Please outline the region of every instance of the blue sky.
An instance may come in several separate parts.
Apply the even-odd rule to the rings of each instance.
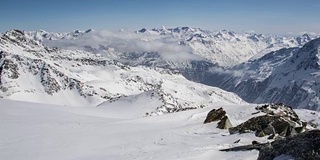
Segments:
[[[216,30],[225,29],[237,31],[246,31],[253,30],[259,33],[267,33],[282,34],[290,32],[298,33],[303,31],[320,33],[320,0],[269,0],[265,1],[261,0],[49,0],[0,0],[0,32],[15,28],[26,30],[36,30],[43,29],[49,31],[69,31],[77,29],[86,29],[90,28],[98,30],[102,29],[117,30],[122,28],[127,29],[152,28],[159,27],[163,25],[168,27],[185,26],[197,27]]]

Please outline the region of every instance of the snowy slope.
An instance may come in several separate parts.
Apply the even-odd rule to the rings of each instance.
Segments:
[[[255,160],[258,156],[258,151],[254,150],[245,152],[221,152],[220,149],[250,144],[252,140],[263,142],[267,142],[266,137],[262,138],[255,137],[253,133],[239,134],[230,135],[227,130],[216,129],[217,122],[203,124],[206,114],[213,108],[221,107],[221,105],[212,105],[206,108],[175,113],[158,116],[141,117],[137,117],[135,112],[124,114],[122,116],[116,117],[105,108],[96,107],[92,108],[85,108],[58,106],[8,100],[0,99],[0,116],[2,120],[0,122],[0,159],[22,159],[26,160],[57,159],[102,159],[125,160],[139,159],[142,160],[148,159],[161,160],[165,159],[178,160],[189,160],[198,159],[205,160],[209,159],[230,160]],[[255,105],[222,105],[234,125],[244,122],[253,116],[252,113],[256,112]],[[319,113],[305,110],[296,110],[301,118],[308,121],[313,120],[313,123],[319,124]],[[239,144],[234,142],[240,139]]]
[[[76,51],[53,48],[48,48],[41,43],[30,38],[24,33],[18,30],[11,30],[4,34],[0,39],[1,58],[0,69],[1,76],[0,91],[0,95],[2,98],[52,104],[72,106],[106,106],[115,107],[114,101],[118,104],[125,103],[128,101],[137,101],[137,106],[144,104],[135,100],[141,96],[145,97],[146,101],[153,98],[159,99],[140,113],[140,117],[146,114],[159,114],[178,111],[187,109],[204,107],[214,103],[221,104],[239,104],[246,103],[233,93],[226,92],[218,88],[207,86],[189,81],[180,74],[164,69],[141,67],[130,67],[105,57],[99,54],[95,54],[83,51]]]
[[[48,105],[14,101],[0,99],[0,116],[4,119],[0,123],[1,130],[0,149],[0,159],[23,159],[27,160],[48,159],[112,159],[116,160],[135,159],[190,159],[212,159],[212,157],[220,159],[256,159],[258,151],[235,153],[220,152],[219,149],[232,146],[234,141],[240,138],[242,139],[241,144],[249,143],[253,138],[262,141],[266,140],[256,138],[253,134],[239,135],[233,135],[229,137],[223,137],[228,133],[224,130],[215,129],[215,124],[202,124],[207,112],[210,108],[182,112],[159,116],[155,116],[125,120],[121,117],[115,118],[108,112],[104,112],[99,108],[78,108]],[[230,106],[230,110],[247,108],[247,106]],[[237,120],[242,121],[242,119],[247,117],[240,116]],[[135,113],[129,116],[134,117]]]

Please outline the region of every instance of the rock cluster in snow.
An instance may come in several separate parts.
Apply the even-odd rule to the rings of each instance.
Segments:
[[[297,135],[295,136],[280,140],[277,140],[269,144],[263,145],[265,146],[260,149],[258,160],[272,160],[278,157],[280,159],[281,155],[283,157],[291,157],[291,159],[298,160],[316,160],[320,159],[320,130],[312,130]]]
[[[259,150],[259,155],[257,160],[277,160],[275,159],[284,160],[292,160],[290,159],[299,160],[316,160],[320,159],[320,138],[319,140],[320,134],[320,130],[310,130],[291,137],[288,137],[284,139],[279,139],[274,141],[270,143],[261,143],[254,141],[249,145],[239,146],[231,148],[226,149],[222,149],[219,151],[224,151],[228,152],[233,151],[240,151]]]
[[[229,129],[230,134],[240,133],[255,132],[255,135],[259,137],[268,136],[268,139],[272,139],[278,137],[289,137],[303,132],[307,130],[307,126],[307,122],[302,121],[298,116],[292,109],[291,107],[281,104],[270,104],[256,107],[257,110],[265,113],[265,115],[254,117],[239,125],[235,127]]]
[[[320,158],[320,146],[319,142],[320,131],[314,128],[309,124],[299,118],[298,114],[290,107],[283,104],[267,104],[260,106],[256,107],[257,112],[252,113],[252,115],[261,114],[266,114],[253,117],[237,126],[229,129],[230,134],[241,133],[255,132],[256,136],[260,137],[268,135],[269,140],[262,143],[255,140],[252,141],[252,144],[244,145],[237,146],[219,150],[228,152],[233,151],[240,151],[259,150],[259,155],[258,160],[288,159],[292,159],[301,160],[310,159],[314,160]],[[240,139],[239,140],[234,143],[238,143]]]

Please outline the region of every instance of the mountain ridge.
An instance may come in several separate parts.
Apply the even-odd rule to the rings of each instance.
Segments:
[[[164,27],[149,29],[143,28],[134,32],[129,31],[117,32],[109,32],[106,36],[104,32],[98,31],[88,32],[92,34],[87,34],[82,30],[80,35],[75,37],[69,37],[70,40],[79,39],[79,43],[84,43],[82,47],[88,47],[94,49],[95,51],[102,52],[106,48],[114,48],[114,45],[107,40],[104,44],[103,41],[92,42],[91,40],[97,37],[104,39],[110,39],[114,35],[122,40],[116,43],[123,43],[123,46],[131,42],[126,42],[126,35],[132,41],[136,41],[140,40],[148,42],[152,42],[156,40],[160,40],[164,42],[171,41],[180,45],[191,48],[191,54],[202,57],[207,60],[214,63],[218,63],[219,65],[228,67],[236,65],[246,61],[252,58],[258,58],[269,52],[284,48],[296,47],[301,46],[312,39],[316,38],[316,36],[312,36],[306,33],[298,37],[289,36],[265,35],[255,33],[226,31],[228,30],[214,31],[204,30],[200,28],[184,27],[168,28]],[[46,39],[58,41],[61,40],[68,40],[68,37],[58,36],[54,38],[43,37],[42,39]],[[35,31],[31,32],[27,32],[30,37],[34,37]],[[61,45],[53,43],[53,46],[57,47],[61,47]],[[102,47],[97,47],[91,43],[96,43]],[[131,48],[130,52],[136,52],[135,48]],[[70,36],[75,32],[69,32]],[[85,40],[89,38],[89,43]],[[137,38],[132,39],[135,35]],[[86,38],[82,38],[83,35]],[[145,52],[149,52],[146,49]],[[49,42],[44,42],[49,44]],[[71,43],[70,45],[75,45]],[[75,47],[80,47],[76,45]]]

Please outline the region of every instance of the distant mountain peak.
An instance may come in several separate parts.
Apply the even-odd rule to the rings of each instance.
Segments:
[[[92,29],[88,29],[84,32],[87,33],[95,31]]]
[[[310,35],[311,34],[305,33],[304,34],[296,38],[296,40],[297,40],[299,44],[303,44],[308,42],[313,39],[312,38]]]
[[[140,33],[144,33],[148,30],[145,28],[143,28],[138,31],[136,32]]]
[[[78,30],[76,30],[73,32],[78,34],[82,32],[81,31],[77,29]]]
[[[24,32],[24,31],[17,29],[12,29],[10,30],[6,32],[5,31],[5,35],[25,35]]]
[[[0,37],[0,41],[4,41],[9,42],[16,45],[24,47],[26,46],[31,47],[29,46],[36,47],[43,46],[33,39],[30,39],[28,35],[26,35],[25,31],[20,30],[16,29],[11,29],[13,30],[10,30],[5,33]]]
[[[302,37],[306,37],[310,38],[310,34],[306,33],[305,32],[302,36]]]

